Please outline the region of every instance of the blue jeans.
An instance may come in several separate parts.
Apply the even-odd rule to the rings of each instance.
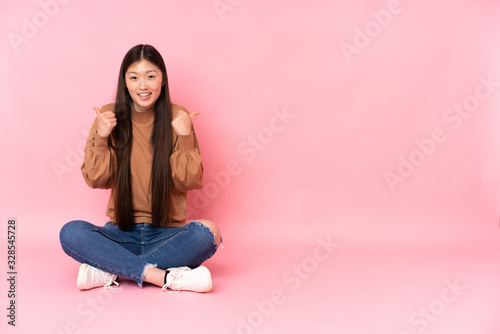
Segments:
[[[64,225],[60,233],[60,242],[65,253],[80,263],[85,263],[104,271],[119,276],[127,277],[135,281],[142,287],[145,269],[152,266],[162,269],[185,266],[193,268],[197,267],[216,253],[218,246],[215,242],[214,235],[207,226],[193,220],[181,227],[170,227],[156,226],[146,223],[135,224],[133,230],[127,232],[121,231],[115,223],[109,222],[102,226],[96,226],[88,222],[76,220]]]

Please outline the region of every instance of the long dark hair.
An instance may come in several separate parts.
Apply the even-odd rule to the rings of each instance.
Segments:
[[[172,119],[171,106],[166,68],[162,56],[153,46],[140,44],[135,46],[128,51],[123,60],[120,69],[114,110],[117,120],[117,125],[113,130],[110,137],[111,145],[115,149],[117,160],[116,172],[113,176],[114,186],[114,202],[116,222],[121,230],[126,231],[131,230],[135,223],[133,213],[130,159],[133,139],[131,117],[132,99],[127,89],[125,77],[127,69],[134,63],[145,59],[159,68],[162,73],[162,86],[160,95],[155,104],[154,110],[155,116],[151,140],[154,149],[150,182],[152,213],[152,225],[165,225],[169,223],[170,197],[173,182],[171,175],[170,157],[172,150],[172,130],[171,123]]]

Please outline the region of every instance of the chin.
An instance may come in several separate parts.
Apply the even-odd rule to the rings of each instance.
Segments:
[[[135,105],[141,108],[142,109],[149,109],[153,107],[154,105],[154,103],[149,103],[145,104],[141,101],[134,101]]]

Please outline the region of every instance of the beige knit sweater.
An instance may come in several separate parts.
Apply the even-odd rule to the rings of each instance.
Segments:
[[[154,108],[144,112],[137,112],[132,109],[132,123],[133,139],[131,155],[131,175],[133,208],[135,223],[152,223],[151,191],[150,180],[153,155],[153,147],[150,140],[153,128],[154,116]],[[169,226],[183,226],[186,222],[186,210],[187,190],[201,189],[203,181],[203,168],[197,140],[194,131],[189,135],[177,135],[173,129],[173,151],[170,160],[174,185],[171,193]],[[106,212],[111,221],[115,222],[114,194],[113,183],[111,179],[111,168],[117,164],[111,161],[116,161],[115,151],[108,144],[108,138],[100,137],[96,132],[98,122],[94,121],[86,143],[84,158],[81,170],[86,183],[93,188],[112,189]],[[176,114],[178,110],[188,111],[179,105],[172,105],[172,115]],[[102,107],[101,112],[113,110],[115,104],[109,104]]]

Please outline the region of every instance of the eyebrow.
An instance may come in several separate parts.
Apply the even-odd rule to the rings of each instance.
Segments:
[[[156,70],[155,70],[149,70],[142,73],[157,72]],[[127,72],[127,74],[136,74],[139,72],[129,71],[131,72]]]

